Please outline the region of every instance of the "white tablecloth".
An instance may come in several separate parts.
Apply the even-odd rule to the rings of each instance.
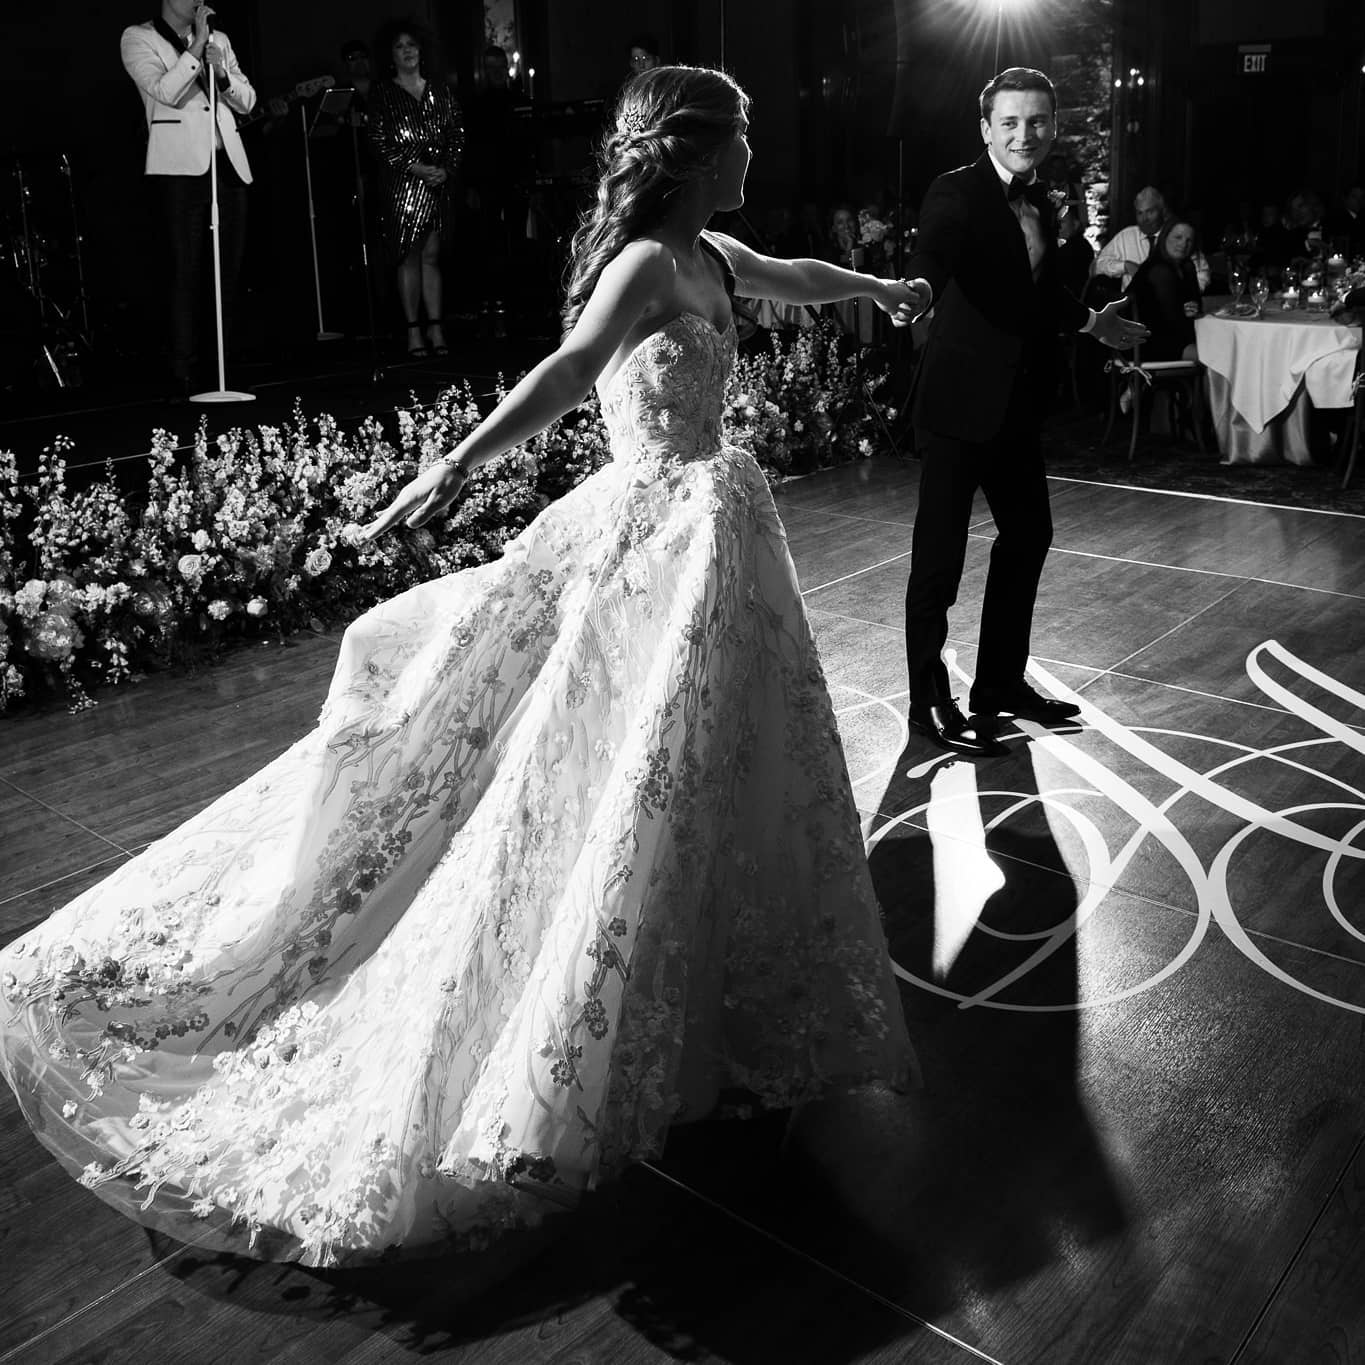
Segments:
[[[1208,373],[1210,408],[1222,452],[1229,463],[1285,461],[1308,464],[1308,405],[1325,408],[1351,406],[1351,381],[1361,340],[1361,328],[1344,326],[1323,315],[1280,311],[1272,301],[1263,317],[1219,317],[1215,311],[1195,320],[1197,352]]]

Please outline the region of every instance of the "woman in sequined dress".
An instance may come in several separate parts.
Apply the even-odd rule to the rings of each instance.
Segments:
[[[440,256],[443,220],[450,199],[451,185],[463,151],[464,133],[459,106],[446,83],[428,77],[424,55],[432,49],[422,27],[409,20],[394,21],[383,30],[376,50],[390,54],[392,77],[373,84],[368,105],[369,137],[382,169],[381,214],[385,244],[390,260],[396,262],[398,293],[407,326],[407,352],[414,357],[449,354],[442,327],[443,295]],[[421,311],[425,311],[427,332],[423,337]]]
[[[490,563],[424,583],[368,611],[348,628],[319,724],[271,763],[0,952],[0,1068],[38,1137],[86,1186],[135,1219],[207,1247],[328,1267],[425,1249],[470,1248],[567,1205],[629,1161],[658,1154],[672,1124],[707,1116],[727,1089],[784,1109],[848,1085],[903,1086],[915,1069],[831,702],[782,527],[762,469],[724,436],[725,390],[737,351],[733,291],[797,305],[865,296],[903,325],[929,301],[916,287],[812,260],[776,261],[704,227],[715,212],[740,207],[749,160],[746,96],[724,73],[662,66],[631,81],[604,144],[597,199],[574,243],[563,340],[458,447],[407,484],[359,538],[426,521],[455,500],[470,473],[574,409],[596,384],[613,459],[546,509]]]

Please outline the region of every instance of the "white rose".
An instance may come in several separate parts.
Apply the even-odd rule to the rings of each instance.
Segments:
[[[264,598],[257,596],[248,601],[245,609],[248,616],[255,618],[263,618],[268,614],[269,606],[268,601]]]
[[[186,579],[197,577],[203,572],[203,557],[198,554],[186,554],[179,559],[177,565],[178,572]]]
[[[332,561],[330,554],[324,549],[318,548],[311,551],[307,556],[304,562],[304,571],[311,576],[317,576],[327,571],[331,566]]]
[[[192,543],[196,551],[202,552],[207,550],[210,546],[211,540],[207,532],[201,529],[194,532],[192,539]]]

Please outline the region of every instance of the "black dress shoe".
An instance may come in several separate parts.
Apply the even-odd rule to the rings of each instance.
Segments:
[[[954,698],[943,702],[919,705],[911,704],[908,714],[910,726],[942,746],[953,751],[971,756],[997,756],[1008,752],[989,732],[978,728],[963,715]]]
[[[984,729],[992,728],[986,722],[1002,713],[1048,725],[1059,724],[1072,720],[1081,713],[1078,705],[1044,697],[1023,681],[1006,688],[972,688],[970,702],[973,718],[982,717]]]

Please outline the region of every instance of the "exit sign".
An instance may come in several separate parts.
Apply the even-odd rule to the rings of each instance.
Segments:
[[[1270,64],[1271,47],[1268,43],[1256,45],[1239,45],[1237,49],[1237,69],[1239,74],[1248,75],[1256,74],[1261,75],[1268,73]]]

